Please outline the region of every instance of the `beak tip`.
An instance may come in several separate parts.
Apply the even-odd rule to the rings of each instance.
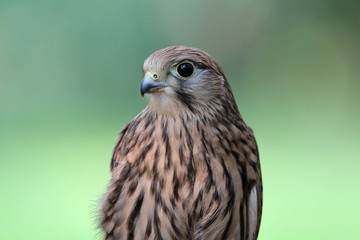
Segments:
[[[142,85],[140,89],[141,96],[143,99],[146,92],[144,88],[143,87]]]

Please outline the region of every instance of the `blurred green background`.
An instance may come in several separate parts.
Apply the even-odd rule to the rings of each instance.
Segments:
[[[98,239],[95,216],[99,198],[104,191],[110,178],[109,163],[116,136],[125,124],[146,106],[146,100],[141,99],[139,89],[142,78],[141,64],[148,55],[163,47],[179,44],[197,47],[210,53],[220,64],[227,75],[244,119],[254,129],[260,150],[264,184],[264,207],[262,224],[259,239],[360,239],[359,220],[360,212],[359,139],[360,129],[360,4],[356,1],[320,0],[316,1],[254,0],[215,1],[211,0],[155,1],[92,1],[9,1],[0,0],[0,239]]]

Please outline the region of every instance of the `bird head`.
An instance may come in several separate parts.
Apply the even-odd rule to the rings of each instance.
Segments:
[[[210,113],[218,111],[225,107],[226,102],[235,103],[229,86],[225,76],[221,68],[215,60],[207,53],[198,49],[184,46],[172,46],[157,51],[148,57],[145,61],[143,66],[144,76],[141,86],[141,95],[149,94],[149,107],[151,111],[162,114],[178,115],[184,112],[201,113]]]

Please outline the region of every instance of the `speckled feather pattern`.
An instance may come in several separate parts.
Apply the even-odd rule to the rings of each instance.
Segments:
[[[100,215],[101,226],[105,240],[132,239],[215,239],[256,239],[259,230],[262,206],[262,184],[258,149],[252,130],[245,124],[237,108],[231,89],[221,68],[211,56],[201,50],[180,46],[176,46],[158,50],[144,62],[144,72],[151,70],[158,72],[163,78],[173,82],[170,89],[163,92],[151,94],[148,106],[125,127],[120,134],[112,156],[111,165],[112,178],[103,199]],[[168,70],[174,63],[189,60],[195,63],[199,73],[194,80],[190,80],[186,84],[175,78],[169,79]],[[171,101],[170,105],[163,105],[163,101]]]

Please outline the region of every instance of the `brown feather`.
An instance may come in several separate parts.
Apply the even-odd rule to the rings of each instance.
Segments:
[[[198,49],[181,46],[176,46],[158,50],[144,62],[144,72],[153,71],[158,73],[161,81],[166,81],[170,84],[165,90],[150,94],[149,106],[130,122],[119,135],[119,140],[114,150],[111,166],[112,178],[104,198],[100,219],[105,239],[256,239],[259,231],[262,205],[262,184],[258,149],[252,130],[245,124],[237,108],[231,89],[221,68],[211,56]],[[197,68],[193,77],[185,80],[172,75],[171,67],[184,60],[193,62]]]

